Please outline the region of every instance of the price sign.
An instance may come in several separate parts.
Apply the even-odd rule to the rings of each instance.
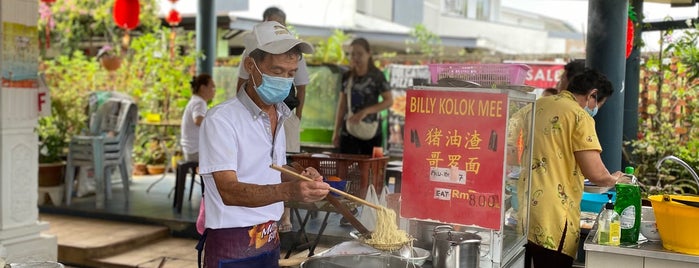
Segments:
[[[474,225],[499,231],[502,221],[501,211],[505,148],[504,140],[506,127],[508,103],[506,94],[456,91],[421,90],[407,90],[403,164],[403,176],[401,216],[407,218],[436,221],[464,225]]]

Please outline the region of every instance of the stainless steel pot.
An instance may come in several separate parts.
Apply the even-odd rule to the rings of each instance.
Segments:
[[[442,225],[434,228],[434,241],[432,251],[432,263],[435,268],[475,268],[479,267],[480,249],[481,237],[473,233],[454,231],[452,227],[448,225]]]

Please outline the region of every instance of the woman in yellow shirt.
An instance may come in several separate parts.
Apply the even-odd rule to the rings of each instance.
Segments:
[[[535,107],[534,144],[532,150],[530,208],[530,217],[526,257],[527,268],[533,261],[535,267],[571,267],[577,251],[580,229],[580,204],[582,197],[584,178],[600,186],[613,186],[623,173],[618,171],[611,175],[600,158],[601,146],[595,131],[595,123],[593,119],[598,110],[613,93],[612,85],[604,75],[594,70],[586,69],[584,72],[574,77],[568,86],[558,95],[537,100]],[[519,183],[527,183],[527,178],[523,176]]]

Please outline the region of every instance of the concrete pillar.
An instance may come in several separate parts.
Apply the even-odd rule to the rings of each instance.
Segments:
[[[624,84],[625,74],[625,48],[628,0],[589,0],[588,33],[586,51],[587,58],[586,62],[587,66],[598,70],[606,75],[611,82],[615,91],[595,117],[597,132],[603,151],[601,156],[605,166],[612,172],[624,169],[621,165],[622,149],[622,138],[624,98],[625,92]]]
[[[40,234],[49,228],[48,223],[38,221],[38,208],[37,204],[38,188],[38,139],[34,131],[38,117],[38,86],[37,79],[38,61],[37,26],[39,1],[13,0],[1,0],[0,5],[0,32],[4,41],[0,43],[0,73],[2,80],[0,87],[0,244],[6,249],[8,262],[47,261],[55,261],[57,257],[57,237]]]
[[[213,74],[213,67],[216,57],[216,33],[217,35],[216,27],[215,0],[198,0],[198,11],[196,17],[196,44],[199,51],[203,53],[203,57],[197,61],[197,74],[205,73],[209,74]]]

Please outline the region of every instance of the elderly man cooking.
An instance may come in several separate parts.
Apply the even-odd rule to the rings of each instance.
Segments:
[[[272,164],[286,165],[284,120],[292,113],[283,102],[289,91],[302,53],[313,53],[312,45],[297,39],[279,22],[270,21],[257,24],[245,39],[245,47],[250,53],[241,64],[251,76],[235,99],[229,100],[211,109],[202,123],[200,137],[200,169],[207,187],[205,198],[206,215],[204,241],[204,267],[277,267],[279,258],[279,240],[276,222],[281,216],[284,208],[283,201],[291,200],[309,202],[321,200],[327,195],[329,187],[315,169],[307,168],[301,173],[317,181],[296,180],[268,167]]]

